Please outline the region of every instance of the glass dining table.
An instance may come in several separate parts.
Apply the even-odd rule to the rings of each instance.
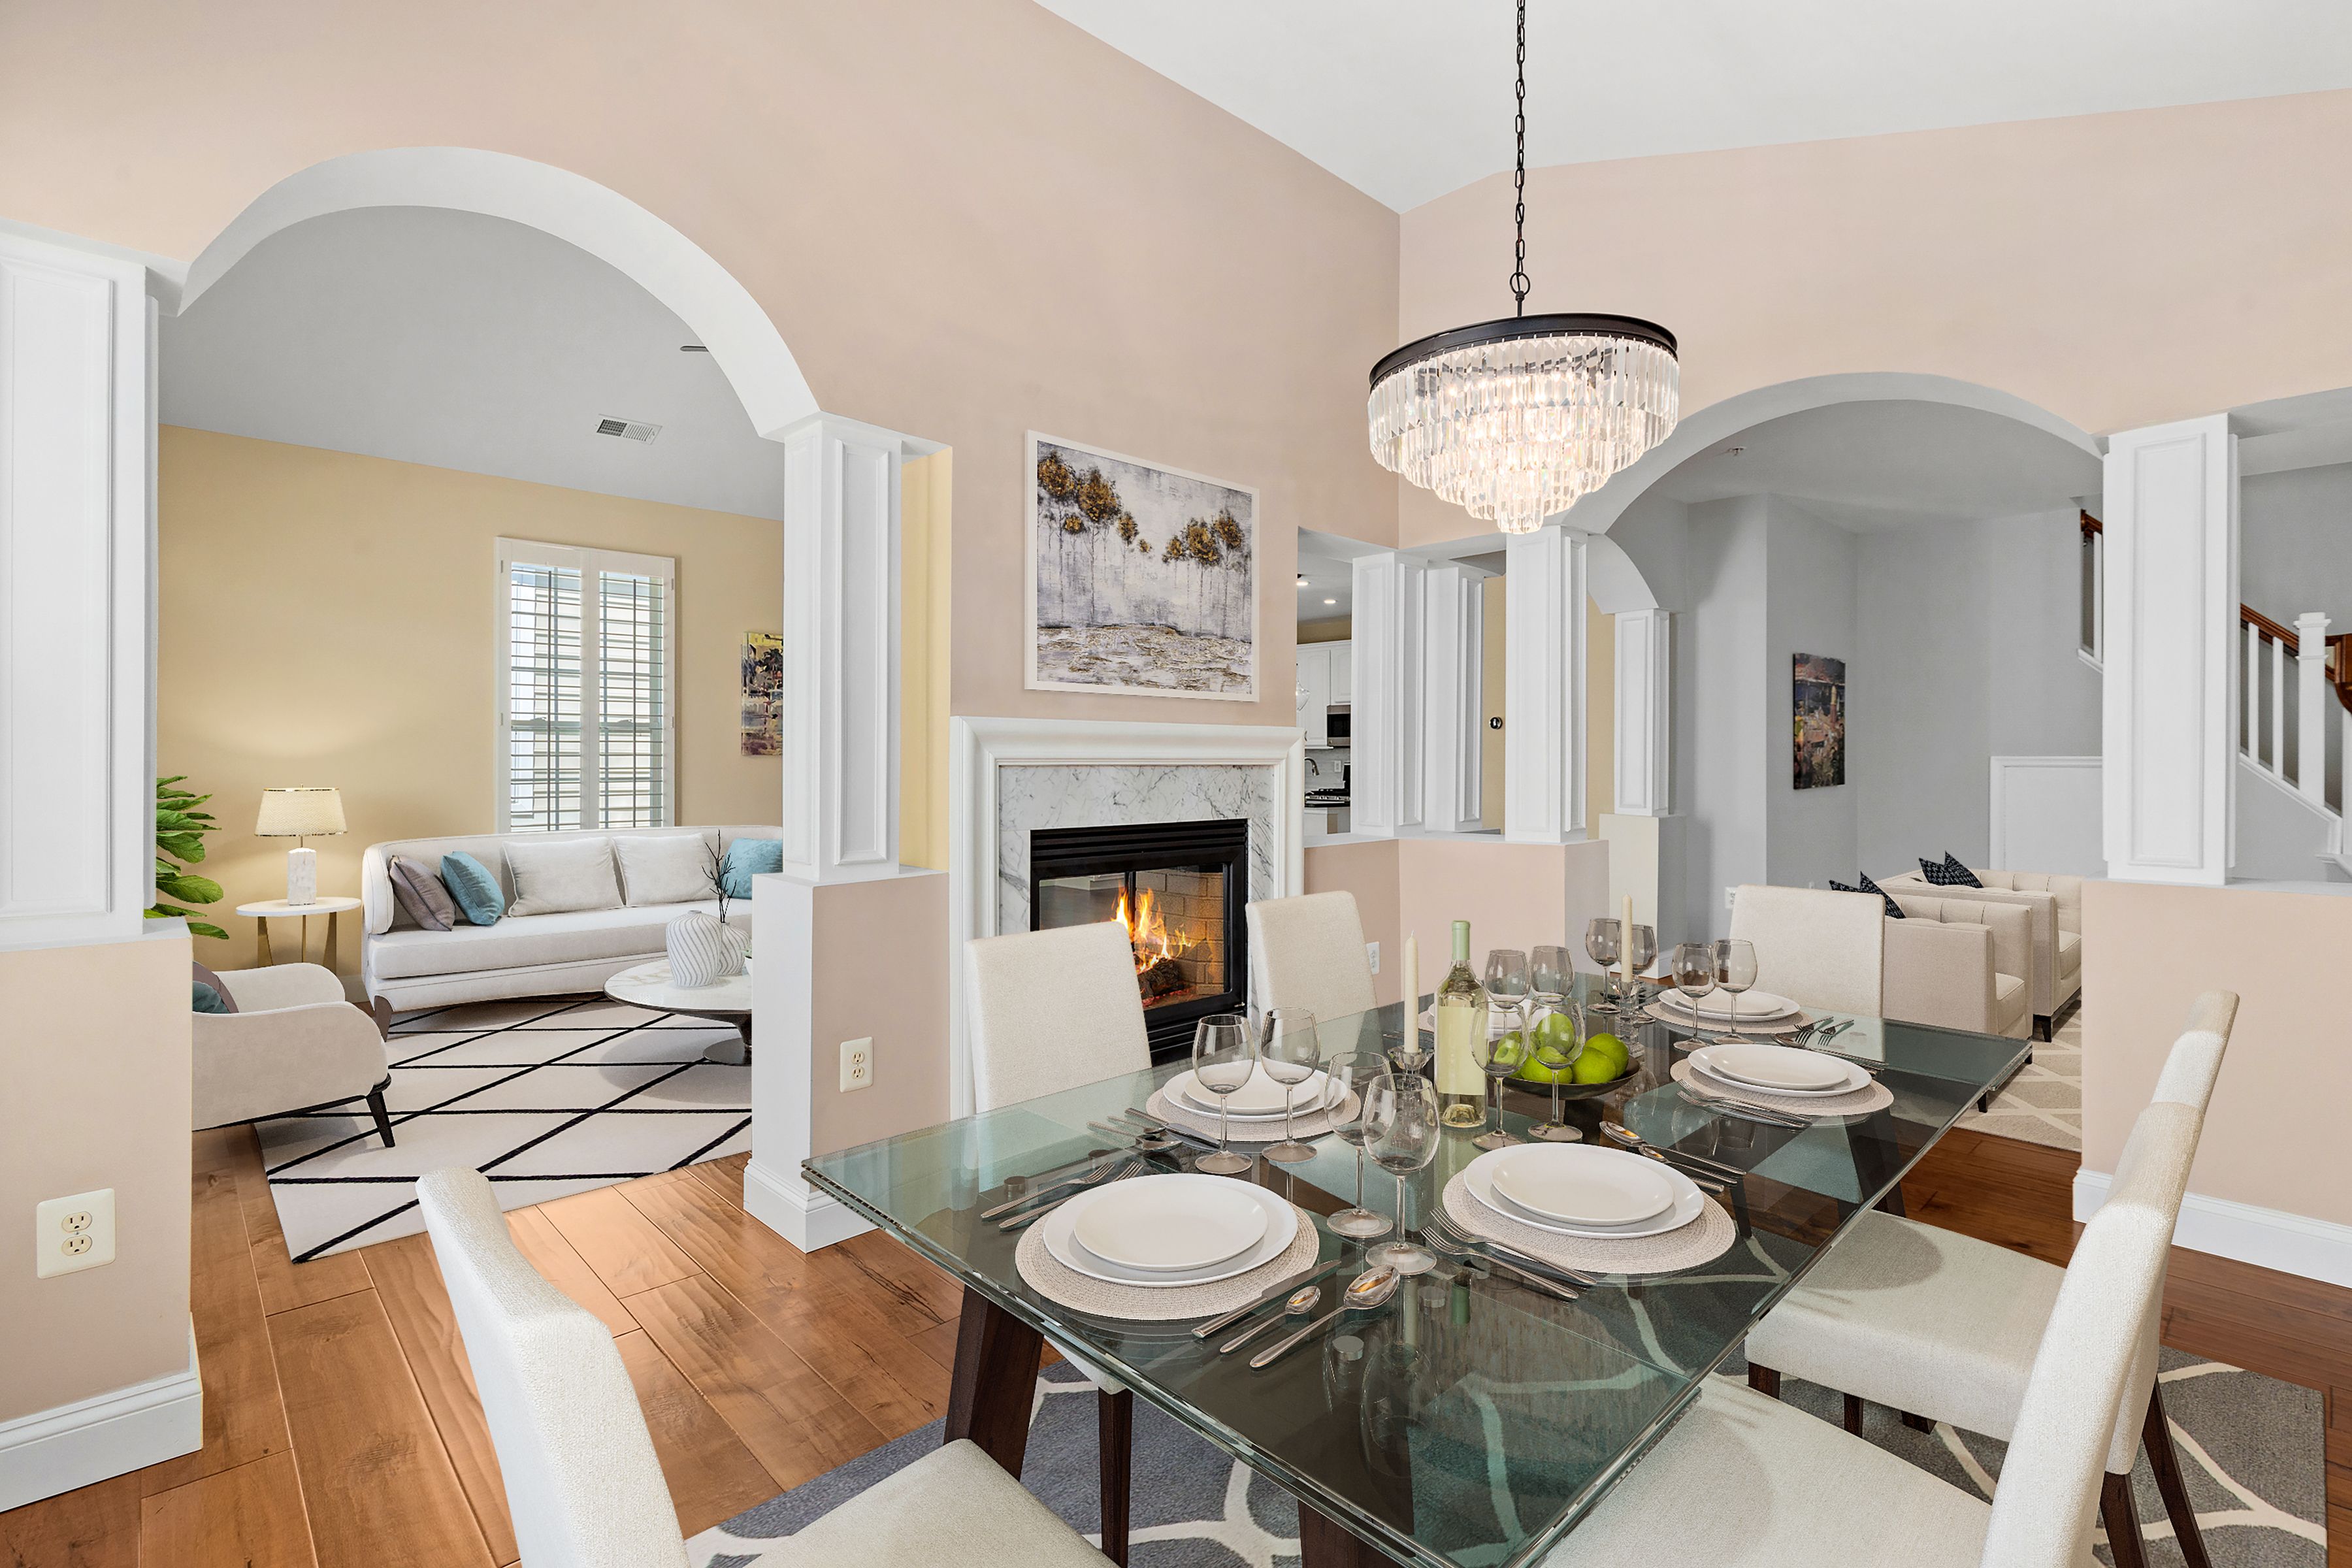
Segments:
[[[1154,1089],[1184,1068],[1177,1061],[810,1160],[808,1179],[957,1279],[965,1289],[947,1435],[969,1437],[1019,1473],[1042,1340],[1102,1369],[1192,1431],[1290,1490],[1299,1500],[1305,1568],[1391,1560],[1438,1568],[1516,1568],[1558,1544],[1675,1421],[1759,1319],[1874,1205],[1899,1208],[1901,1177],[1977,1100],[2019,1067],[2028,1042],[1863,1016],[1826,1047],[1864,1063],[1894,1096],[1885,1110],[1792,1130],[1697,1104],[1669,1075],[1695,1040],[1644,1016],[1600,1016],[1630,1047],[1633,1076],[1605,1095],[1567,1100],[1568,1120],[1592,1143],[1609,1119],[1668,1152],[1739,1172],[1726,1196],[1738,1238],[1715,1260],[1676,1274],[1609,1277],[1566,1302],[1476,1264],[1448,1264],[1406,1280],[1391,1305],[1257,1371],[1182,1321],[1144,1323],[1096,1317],[1053,1301],[1026,1285],[1013,1265],[1019,1236],[980,1215],[1040,1177],[1119,1144],[1095,1126],[1144,1107]],[[1249,1176],[1317,1216],[1321,1262],[1340,1260],[1348,1279],[1365,1247],[1321,1225],[1355,1195],[1356,1151],[1328,1135],[1307,1163],[1255,1163]],[[1395,1046],[1417,1024],[1395,1005],[1321,1024],[1325,1053]],[[1446,1137],[1433,1164],[1409,1182],[1416,1226],[1447,1180],[1477,1155],[1470,1130]],[[1549,1114],[1549,1090],[1511,1083],[1502,1120],[1515,1132]],[[1369,1207],[1393,1214],[1394,1179],[1375,1166],[1366,1184]],[[1188,1169],[1200,1148],[1156,1157],[1153,1169]]]

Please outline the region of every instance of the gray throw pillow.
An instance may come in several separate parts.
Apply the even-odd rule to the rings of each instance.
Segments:
[[[631,907],[694,903],[715,898],[714,868],[719,863],[717,834],[688,831],[672,834],[616,835],[612,843],[625,885],[626,902]]]
[[[510,919],[549,913],[615,909],[623,903],[609,837],[549,841],[516,837],[502,846],[516,894],[506,913]]]
[[[194,986],[208,990],[215,994],[221,1005],[217,1009],[199,1006],[194,1010],[232,1014],[238,1012],[233,994],[216,973],[200,963],[192,963]]]
[[[436,932],[452,930],[457,917],[456,905],[440,877],[425,863],[404,857],[394,856],[388,871],[396,900],[417,927]]]

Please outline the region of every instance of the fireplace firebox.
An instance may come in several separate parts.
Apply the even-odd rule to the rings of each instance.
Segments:
[[[1129,933],[1153,1059],[1159,1061],[1189,1053],[1197,1020],[1207,1014],[1242,1010],[1248,992],[1246,926],[1248,822],[1236,819],[1035,830],[1030,835],[1031,922],[1033,931],[1116,920]]]

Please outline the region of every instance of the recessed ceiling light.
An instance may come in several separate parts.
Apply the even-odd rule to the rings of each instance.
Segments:
[[[1327,598],[1322,602],[1328,605],[1336,605],[1336,598]]]
[[[1297,576],[1297,585],[1300,588],[1307,588],[1309,584],[1308,578],[1303,574]]]

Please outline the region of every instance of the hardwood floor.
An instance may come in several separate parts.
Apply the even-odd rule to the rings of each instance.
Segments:
[[[428,1243],[412,1237],[292,1267],[248,1130],[199,1133],[194,1150],[194,1313],[206,1392],[205,1445],[200,1452],[0,1515],[0,1568],[341,1568],[510,1564],[517,1557],[498,1468]],[[742,1213],[741,1156],[514,1212],[509,1224],[532,1263],[608,1326],[635,1384],[686,1531],[693,1533],[944,1414],[961,1293],[943,1275],[877,1235],[806,1257]],[[2352,1568],[2352,1292],[2177,1249],[2164,1308],[2167,1343],[2321,1390],[2326,1396],[2330,1568]],[[1912,1215],[2063,1263],[2079,1230],[2068,1217],[2074,1154],[1956,1129],[1904,1185]]]

